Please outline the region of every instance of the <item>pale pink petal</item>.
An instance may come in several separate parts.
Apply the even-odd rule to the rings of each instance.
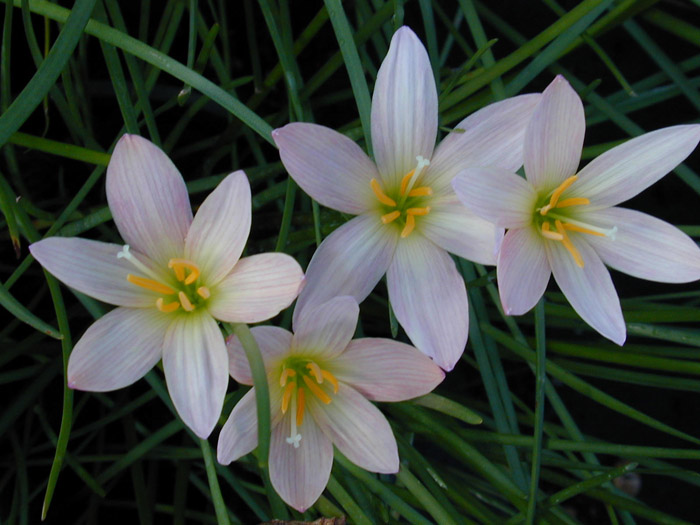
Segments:
[[[397,473],[399,466],[399,460],[396,442],[388,422],[382,413],[359,393],[348,385],[340,382],[338,392],[333,396],[330,404],[325,405],[313,396],[308,396],[307,405],[315,421],[325,434],[330,437],[334,445],[351,461],[362,468],[372,472],[387,473]]]
[[[295,320],[307,305],[320,304],[336,296],[351,295],[359,302],[365,299],[386,271],[393,256],[399,234],[398,230],[383,224],[378,216],[373,214],[366,214],[354,218],[329,235],[314,253],[306,273],[306,283],[297,301],[294,313]]]
[[[217,447],[217,459],[220,464],[226,465],[253,451],[257,447],[258,441],[255,388],[248,391],[235,406],[219,435]]]
[[[371,179],[379,176],[375,165],[356,143],[347,137],[329,128],[315,124],[303,123],[291,123],[272,132],[272,136],[280,151],[280,157],[285,167],[292,177],[306,193],[323,205],[346,213],[359,214],[369,210],[377,201],[370,185]]]
[[[551,273],[544,246],[545,240],[533,227],[509,230],[506,234],[499,253],[497,269],[498,287],[504,312],[508,315],[521,315],[533,308],[546,289]]]
[[[228,383],[228,359],[224,339],[216,322],[209,314],[193,312],[174,316],[174,320],[166,333],[163,348],[163,364],[168,390],[178,413],[187,426],[200,438],[207,438],[219,419]]]
[[[140,275],[139,271],[125,259],[116,257],[124,246],[79,238],[50,237],[29,245],[29,251],[42,266],[57,278],[71,288],[104,302],[121,306],[138,307],[154,306],[159,295],[143,288],[130,283],[126,279],[129,273]]]
[[[489,168],[475,167],[466,169],[460,172],[453,182],[454,189],[461,202],[475,214],[501,227],[508,228],[521,228],[531,224],[535,207],[537,202],[537,193],[531,184],[523,178],[517,175],[498,168]]]
[[[469,320],[467,296],[464,281],[458,272],[453,261],[445,251],[415,232],[399,242],[393,261],[387,272],[387,283],[391,304],[398,320],[415,346],[422,352],[431,357],[439,366],[448,371],[452,369],[462,354],[467,341]]]
[[[644,279],[661,282],[678,283],[690,282],[700,279],[700,250],[695,242],[684,233],[667,222],[637,211],[621,208],[612,208],[591,212],[590,217],[605,227],[617,227],[614,237],[587,236],[587,240],[606,264],[622,272]]]
[[[567,197],[585,197],[590,199],[592,206],[610,207],[630,199],[657,181],[681,163],[695,148],[700,140],[700,125],[683,125],[665,128],[648,133],[632,139],[604,153],[585,166],[579,173],[579,179],[567,193]]]
[[[307,413],[302,425],[298,430],[302,437],[297,448],[285,440],[290,434],[291,411],[288,411],[286,416],[273,428],[270,445],[269,468],[272,485],[283,500],[298,511],[303,512],[311,506],[320,496],[328,483],[333,461],[333,447],[331,441],[318,427],[311,416]]]
[[[273,326],[257,326],[250,329],[260,351],[267,371],[278,364],[279,360],[289,353],[292,343],[292,334],[286,330]],[[252,375],[246,354],[239,340],[234,334],[226,340],[229,358],[229,374],[240,384],[253,385]]]
[[[209,312],[217,319],[228,322],[247,323],[260,322],[273,317],[292,303],[297,296],[304,278],[301,268],[293,258],[285,254],[277,253],[263,253],[240,259],[228,276],[211,290],[211,298],[208,305]]]
[[[149,309],[118,308],[106,314],[91,325],[76,344],[70,356],[67,375],[69,386],[74,389],[100,392],[118,389],[130,385],[145,375],[161,358],[163,341],[167,329],[173,318],[153,308]]]
[[[523,146],[525,129],[540,98],[541,94],[528,94],[510,98],[484,107],[463,120],[453,128],[464,132],[453,131],[438,145],[422,182],[437,192],[449,189],[451,181],[459,171],[468,167],[488,166],[501,168],[514,173],[523,163]]]
[[[579,96],[562,76],[558,75],[543,92],[542,98],[534,112],[525,133],[524,152],[524,165],[527,178],[537,190],[551,191],[561,184],[565,179],[575,174],[580,161],[585,131],[585,119],[583,106]]]
[[[231,270],[239,259],[249,235],[251,220],[251,195],[248,180],[243,171],[237,171],[225,178],[205,200],[197,211],[186,238],[185,247],[185,258],[193,261],[199,265],[203,282],[208,286],[213,286],[223,279]]]
[[[378,338],[363,338],[351,341],[346,350],[333,360],[330,370],[339,381],[347,383],[368,399],[376,401],[402,401],[424,395],[432,391],[444,379],[445,373],[427,357],[412,346],[393,340]]]
[[[116,145],[107,169],[106,188],[108,203],[119,232],[127,244],[162,265],[166,264],[170,258],[182,256],[186,234],[192,220],[192,213],[185,184],[178,170],[164,152],[144,138],[134,135],[124,135]]]
[[[376,162],[384,184],[393,187],[398,185],[404,175],[416,167],[416,157],[421,156],[429,160],[432,155],[437,133],[437,94],[434,77],[426,50],[414,32],[406,26],[395,32],[388,52],[379,70],[373,94],[371,116],[372,141]]]
[[[294,321],[294,335],[292,344],[294,353],[328,359],[332,358],[343,352],[354,335],[359,315],[359,307],[357,301],[349,296],[340,296],[319,305],[309,305]]]
[[[586,235],[569,232],[571,240],[579,252],[584,262],[584,269],[577,266],[574,259],[561,242],[554,241],[544,243],[550,265],[556,282],[575,310],[583,320],[605,337],[619,345],[624,344],[626,337],[626,328],[617,294],[608,271],[591,246],[581,236]]]
[[[492,223],[474,214],[457,200],[453,193],[452,198],[434,204],[429,214],[421,218],[417,225],[416,230],[442,248],[461,257],[480,264],[494,265],[496,261],[496,254],[504,233],[503,228],[497,227]]]

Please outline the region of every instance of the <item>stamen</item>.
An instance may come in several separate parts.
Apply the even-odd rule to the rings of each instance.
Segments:
[[[174,302],[165,304],[163,298],[157,298],[156,305],[157,309],[165,313],[170,313],[176,311],[180,306],[178,302]]]
[[[561,208],[579,205],[586,205],[590,204],[589,199],[580,197],[578,198],[569,198],[562,200],[557,204],[556,208]]]
[[[295,418],[297,426],[302,426],[303,422],[305,403],[305,392],[303,388],[299,387],[297,391],[297,397],[296,418]],[[308,376],[304,376],[305,379]],[[297,446],[295,444],[295,449]]]
[[[138,276],[131,274],[127,274],[126,280],[131,283],[141,287],[161,294],[170,295],[175,294],[177,291],[170,287],[155,280]]]
[[[417,208],[408,208],[406,211],[407,215],[415,215],[422,216],[426,215],[430,212],[431,208],[428,206],[429,207]]]
[[[545,221],[542,225],[541,232],[542,236],[549,239],[559,241],[563,241],[563,235],[558,233],[550,231],[550,223]]]
[[[174,272],[178,281],[181,282],[185,279],[185,271],[183,266],[178,265],[174,265],[172,266],[169,264],[168,266],[173,269]]]
[[[308,376],[304,375],[303,379],[306,385],[316,397],[324,403],[328,405],[331,401],[331,398],[315,383]]]
[[[563,237],[561,241],[564,246],[570,253],[579,267],[582,268],[584,267],[584,262],[580,254],[573,244],[568,236],[564,227],[561,221],[557,219],[555,222],[556,227],[559,232]]]
[[[306,366],[314,376],[316,380],[319,384],[323,383],[323,380],[322,371],[318,364],[314,362],[309,362]]]
[[[195,308],[190,301],[186,294],[182,291],[180,291],[179,293],[178,291],[178,296],[181,306],[182,304],[183,309],[189,312],[193,311]]]
[[[381,219],[383,224],[388,224],[392,222],[400,216],[400,212],[397,210],[395,210],[387,214],[383,215],[382,215]]]
[[[564,230],[574,231],[588,234],[603,237],[607,236],[603,233],[586,228],[576,225],[568,223],[563,223]]]
[[[404,228],[401,233],[401,238],[405,238],[414,230],[415,226],[415,216],[411,214],[407,214],[405,227]]]
[[[415,169],[407,173],[402,179],[400,187],[400,195],[404,195],[406,193],[406,189],[411,178],[414,174],[415,173]]]
[[[197,294],[204,299],[208,299],[211,295],[210,290],[206,287],[202,286],[197,289]]]
[[[404,196],[406,191],[411,192],[414,184],[418,179],[424,168],[430,164],[430,161],[421,156],[417,156],[416,159],[418,164],[415,169],[408,173],[403,179],[401,185],[401,195]],[[405,203],[405,196],[400,200]]]
[[[184,259],[173,258],[169,260],[168,265],[176,274],[176,278],[180,281],[184,280],[184,284],[187,285],[191,284],[196,281],[200,274],[200,269],[196,264],[188,260]],[[185,269],[189,269],[190,273],[185,279]]]
[[[385,194],[381,188],[377,180],[373,178],[370,182],[370,185],[375,195],[380,202],[386,205],[391,206],[396,206],[396,202]]]
[[[329,372],[325,370],[321,371],[323,377],[327,380],[333,385],[334,393],[338,393],[338,387],[339,387],[337,379]]]
[[[414,197],[429,196],[433,194],[433,192],[431,188],[427,186],[422,187],[416,188],[411,190],[408,194],[409,197]]]
[[[301,439],[301,435],[297,431],[297,417],[290,417],[291,422],[290,437],[286,438],[286,442],[293,445],[295,449],[300,447],[299,443]],[[298,394],[297,396],[291,395],[291,408],[293,413],[298,413],[297,400]],[[300,387],[299,391],[303,390]]]
[[[288,378],[296,376],[296,371],[292,369],[288,368],[285,368],[282,373],[280,379],[280,387],[284,387],[287,383]]]
[[[565,180],[560,186],[555,189],[551,196],[549,204],[540,209],[540,215],[546,215],[549,210],[557,206],[558,201],[562,194],[567,189],[578,179],[578,175],[573,175]]]
[[[281,410],[284,415],[288,409],[290,400],[292,398],[292,394],[296,386],[296,382],[291,382],[286,385],[283,394]]]

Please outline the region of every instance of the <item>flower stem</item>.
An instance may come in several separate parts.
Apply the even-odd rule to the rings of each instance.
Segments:
[[[200,439],[200,443],[211,494],[217,518],[218,525],[229,525],[230,523],[228,516],[228,512],[221,493],[214,462],[210,447],[208,441],[204,439]]]

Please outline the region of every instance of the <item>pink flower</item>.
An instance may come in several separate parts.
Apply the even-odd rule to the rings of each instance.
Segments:
[[[523,95],[487,106],[462,121],[453,132],[434,150],[438,125],[438,99],[433,75],[424,46],[410,29],[404,26],[395,33],[388,53],[379,70],[372,102],[371,127],[376,165],[352,140],[326,127],[305,123],[293,123],[272,132],[284,165],[296,182],[320,204],[357,216],[331,234],[316,251],[307,270],[307,285],[299,296],[296,316],[308,305],[319,304],[337,295],[350,295],[362,302],[386,272],[391,307],[413,343],[446,370],[452,369],[464,350],[468,332],[468,306],[465,285],[448,252],[482,264],[496,264],[495,255],[504,231],[463,208],[450,185],[459,170],[469,166],[494,166],[515,171],[522,163],[522,136],[539,95]]]
[[[467,168],[454,179],[454,188],[462,202],[480,216],[508,229],[498,257],[497,269],[500,297],[506,314],[520,315],[530,310],[544,293],[551,273],[573,307],[586,322],[607,338],[622,346],[626,338],[626,329],[617,294],[605,264],[634,276],[654,281],[680,283],[700,279],[700,249],[690,238],[672,225],[643,213],[615,206],[644,190],[682,162],[700,142],[700,125],[673,126],[642,135],[612,149],[592,161],[577,173],[585,131],[585,119],[581,100],[565,79],[558,75],[545,91],[525,134],[525,179],[505,170],[493,168]]]
[[[393,473],[398,472],[399,462],[396,442],[388,422],[378,409],[369,401],[400,401],[427,394],[443,380],[445,373],[425,356],[409,345],[387,339],[365,338],[351,341],[358,320],[359,308],[353,297],[343,296],[306,309],[294,319],[294,334],[283,329],[270,326],[253,327],[252,332],[262,352],[270,390],[272,428],[269,461],[271,483],[284,501],[301,512],[313,504],[325,488],[331,471],[334,445],[350,460],[359,466],[372,472]],[[227,464],[254,450],[258,442],[255,391],[253,387],[236,405],[220,434],[217,451],[218,462]],[[239,383],[253,385],[253,380],[247,359],[238,339],[233,336],[228,342],[230,374]]]
[[[138,136],[124,135],[117,144],[108,167],[106,184],[108,202],[118,229],[128,244],[124,246],[78,238],[49,237],[30,246],[31,253],[46,269],[70,287],[104,302],[119,306],[92,324],[73,349],[68,366],[68,385],[79,390],[108,391],[127,386],[140,378],[162,358],[167,385],[177,411],[185,423],[200,437],[208,436],[218,420],[228,382],[228,358],[223,337],[216,320],[228,322],[258,322],[274,316],[295,299],[303,279],[301,268],[291,257],[281,254],[261,254],[239,259],[248,236],[251,218],[251,196],[247,178],[242,171],[232,173],[208,196],[193,219],[187,191],[183,179],[168,157],[152,143]]]

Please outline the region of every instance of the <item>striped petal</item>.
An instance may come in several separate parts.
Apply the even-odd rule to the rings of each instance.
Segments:
[[[370,185],[371,178],[380,178],[375,165],[356,143],[347,137],[331,129],[314,124],[304,123],[291,123],[272,132],[272,136],[280,151],[280,157],[285,167],[292,177],[306,193],[323,205],[343,212],[357,215],[369,210],[375,203],[376,199]]]
[[[278,362],[282,358],[289,353],[292,342],[292,334],[282,328],[271,326],[257,326],[250,329],[262,355],[266,370],[270,371]],[[229,374],[239,383],[253,386],[253,379],[248,360],[239,339],[234,334],[226,340],[229,359]]]
[[[294,321],[294,333],[292,345],[294,352],[325,359],[333,358],[343,352],[354,335],[359,315],[359,307],[357,301],[349,296],[337,297],[319,305],[309,305]]]
[[[226,465],[253,451],[257,447],[258,441],[255,388],[248,391],[235,406],[219,435],[217,447],[217,460],[221,465]]]

